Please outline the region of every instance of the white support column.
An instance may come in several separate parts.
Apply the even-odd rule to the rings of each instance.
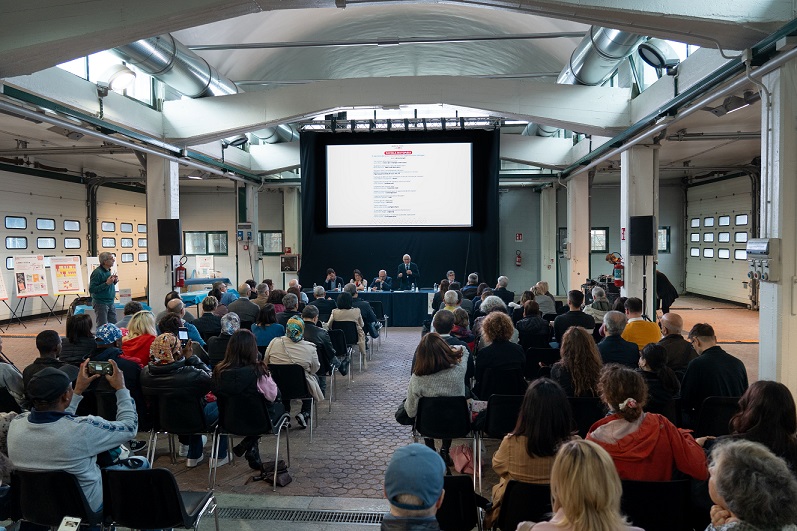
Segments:
[[[557,226],[556,219],[557,209],[556,184],[542,190],[540,201],[540,235],[541,249],[540,256],[541,260],[540,269],[540,280],[547,282],[552,293],[557,295],[558,287],[556,272],[557,248]]]
[[[589,273],[590,245],[589,179],[588,174],[580,174],[567,183],[567,228],[570,256],[567,262],[568,290],[579,290],[588,277]]]
[[[303,252],[299,245],[300,241],[301,218],[300,211],[300,197],[298,188],[287,187],[283,189],[283,235],[284,241],[283,246],[291,248],[293,254],[300,254]],[[287,282],[293,278],[298,278],[295,274],[284,275],[286,287]]]
[[[760,282],[759,362],[759,378],[777,380],[788,386],[793,393],[797,392],[797,357],[793,353],[797,332],[797,222],[797,151],[793,148],[797,143],[797,87],[797,63],[793,61],[762,78],[771,93],[771,107],[767,109],[766,96],[762,94],[762,176],[760,214],[760,237],[780,239],[781,280],[774,282]]]
[[[644,311],[649,318],[655,319],[654,261],[657,256],[630,256],[629,247],[630,240],[629,229],[631,216],[655,216],[658,224],[658,148],[651,146],[635,146],[621,154],[621,198],[620,202],[621,250],[625,266],[624,275],[624,286],[621,290],[622,296],[643,298],[643,265],[646,260],[645,272],[647,291],[646,304]]]
[[[245,203],[246,212],[245,215],[245,221],[251,224],[252,238],[251,242],[246,240],[246,234],[243,242],[237,242],[238,248],[238,277],[242,283],[246,279],[252,278],[255,282],[259,283],[262,279],[260,275],[260,257],[258,251],[259,232],[258,209],[258,186],[247,183],[244,185],[246,198]]]
[[[166,294],[173,289],[173,271],[180,257],[164,256],[158,256],[158,219],[179,219],[179,183],[178,164],[163,158],[147,154],[146,207],[148,247],[149,251],[147,266],[148,277],[147,288],[147,296],[148,304],[157,312],[161,307]]]

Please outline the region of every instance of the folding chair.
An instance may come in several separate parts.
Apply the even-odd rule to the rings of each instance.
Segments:
[[[426,397],[420,398],[413,428],[413,438],[416,443],[420,437],[436,439],[449,439],[473,437],[473,455],[477,456],[476,441],[476,436],[472,434],[471,423],[471,415],[466,398],[462,396],[456,397]],[[475,471],[472,479],[475,488]]]
[[[511,531],[516,529],[519,522],[526,521],[540,522],[547,519],[552,512],[550,484],[534,484],[510,480],[507,484],[502,500],[498,519],[494,527],[506,531]]]
[[[198,492],[180,490],[172,473],[167,469],[140,469],[138,470],[103,470],[103,507],[107,522],[116,527],[125,527],[133,529],[153,529],[184,528],[198,530],[201,518],[209,512],[214,515],[216,531],[219,531],[217,504],[213,490]]]
[[[281,392],[283,401],[296,399],[302,401],[309,400],[311,409],[310,441],[313,442],[314,425],[318,422],[317,407],[308,387],[304,369],[300,365],[286,364],[269,364],[269,368],[271,375]]]
[[[357,349],[359,360],[359,370],[362,371],[363,355],[359,350],[358,341],[359,338],[357,330],[358,326],[357,323],[346,321],[333,321],[332,328],[336,330],[340,330],[344,331],[347,348],[351,356],[354,350]]]
[[[691,479],[658,482],[622,480],[623,492],[621,500],[621,506],[623,514],[627,515],[633,525],[649,531],[684,531],[693,529],[689,521],[691,502]]]
[[[478,451],[475,457],[477,467],[479,492],[482,492],[482,439],[487,438],[502,439],[507,434],[513,431],[517,422],[524,395],[505,395],[493,394],[488,400],[488,404],[485,411],[484,428],[476,431],[476,447]]]
[[[317,374],[317,376],[325,378],[328,374],[331,380],[330,385],[330,391],[328,394],[328,411],[331,412],[331,404],[337,392],[336,387],[336,377],[337,369],[330,364],[326,356],[326,350],[322,344],[316,344],[316,353],[320,364],[320,368]]]
[[[387,332],[389,316],[384,313],[384,309],[382,301],[372,301],[368,301],[377,317],[377,321],[382,325],[382,329],[380,329],[380,338],[379,336],[380,345],[381,347],[381,330],[384,330],[385,337],[387,337]]]
[[[606,415],[605,407],[600,398],[594,397],[568,397],[570,403],[580,436],[584,439],[591,426]]]
[[[447,531],[471,531],[475,526],[479,531],[483,530],[483,508],[478,505],[472,482],[467,476],[446,475],[444,479],[444,487],[445,495],[442,503],[435,516],[442,530]]]
[[[353,378],[351,367],[351,354],[346,343],[345,333],[341,330],[335,328],[328,330],[329,336],[335,350],[338,356],[342,356],[349,362],[348,380],[350,385]]]
[[[729,423],[731,418],[735,415],[738,410],[738,403],[741,397],[732,397],[710,396],[705,399],[701,406],[695,431],[695,437],[708,436],[717,436],[728,435],[730,431]]]
[[[62,470],[44,471],[28,471],[18,469],[12,473],[11,483],[18,494],[22,519],[35,524],[57,528],[61,523],[64,516],[78,517],[85,523],[92,525],[98,525],[102,523],[102,512],[94,512],[89,505],[76,477]]]

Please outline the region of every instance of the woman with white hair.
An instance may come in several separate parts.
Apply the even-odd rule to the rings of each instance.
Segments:
[[[499,297],[494,295],[490,295],[484,299],[479,308],[484,315],[476,318],[472,328],[474,333],[477,337],[481,335],[481,329],[482,323],[486,317],[486,316],[495,311],[501,311],[507,314],[507,307],[503,300]]]
[[[596,285],[592,290],[593,301],[590,305],[585,307],[583,311],[594,318],[596,324],[601,324],[603,321],[603,316],[613,308],[607,297],[604,289]]]
[[[711,523],[705,531],[724,531],[765,530],[792,531],[797,529],[797,481],[783,459],[776,456],[762,444],[744,440],[730,440],[719,444],[712,449],[709,485],[709,493],[715,505],[711,509]]]
[[[556,309],[554,301],[552,298],[546,295],[544,288],[538,284],[531,287],[531,291],[534,296],[534,300],[539,306],[540,312],[543,316],[551,314],[556,314]]]

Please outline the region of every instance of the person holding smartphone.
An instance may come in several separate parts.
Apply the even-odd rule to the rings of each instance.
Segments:
[[[92,299],[92,303],[96,316],[96,325],[99,326],[106,323],[116,323],[117,319],[116,310],[114,304],[116,290],[115,286],[118,282],[118,275],[112,274],[111,270],[116,260],[111,252],[101,252],[98,257],[100,264],[91,274],[89,284],[89,292]]]

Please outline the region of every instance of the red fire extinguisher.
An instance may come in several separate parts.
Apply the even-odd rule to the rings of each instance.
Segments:
[[[522,265],[522,261],[521,252],[520,250],[516,250],[516,258],[515,265],[519,267]]]
[[[617,253],[609,253],[606,257],[606,261],[613,264],[613,282],[616,287],[622,287],[624,284],[623,276],[624,274],[624,267],[622,261],[622,257]]]
[[[181,288],[185,286],[186,272],[186,268],[182,266],[187,262],[187,257],[183,256],[180,260],[179,264],[177,268],[175,268],[175,286]]]

